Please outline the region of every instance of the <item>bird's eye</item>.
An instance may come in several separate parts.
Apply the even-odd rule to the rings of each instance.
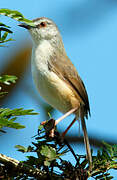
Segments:
[[[46,27],[47,23],[46,25],[46,22],[41,22],[39,26],[40,26],[40,28]]]

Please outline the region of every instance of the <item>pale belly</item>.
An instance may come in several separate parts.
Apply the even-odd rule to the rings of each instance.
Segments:
[[[73,92],[66,83],[57,76],[54,72],[50,71],[45,71],[45,72],[40,71],[33,67],[32,72],[33,78],[36,86],[40,94],[45,100],[45,101],[49,104],[54,108],[64,113],[68,112],[71,109],[79,106],[79,104],[78,100]]]

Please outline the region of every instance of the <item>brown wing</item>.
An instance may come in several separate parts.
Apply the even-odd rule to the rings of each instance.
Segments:
[[[64,53],[64,55],[60,54],[62,55],[59,55],[59,57],[56,55],[55,55],[51,57],[49,62],[51,63],[48,64],[49,70],[50,70],[54,72],[62,79],[71,85],[75,90],[82,100],[84,102],[85,106],[86,118],[88,114],[88,111],[90,115],[90,110],[88,96],[86,90],[86,89],[83,82],[78,74],[76,69],[70,60]]]

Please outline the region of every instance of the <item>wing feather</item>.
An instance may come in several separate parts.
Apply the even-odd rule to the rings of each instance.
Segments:
[[[63,54],[57,53],[60,54],[59,57],[56,55],[50,57],[50,60],[48,64],[49,70],[53,71],[55,73],[63,80],[71,86],[75,90],[82,100],[84,104],[85,108],[85,114],[87,118],[89,112],[90,115],[90,109],[88,97],[86,89],[84,84],[77,72],[76,68],[75,67],[70,60],[65,54]]]

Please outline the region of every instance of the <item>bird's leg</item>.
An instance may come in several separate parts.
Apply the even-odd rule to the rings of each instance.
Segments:
[[[55,125],[53,126],[55,126],[64,119],[71,114],[75,112],[78,108],[76,108],[78,107],[74,108],[69,111],[62,116],[58,119],[55,121]],[[67,132],[76,120],[76,118],[75,118],[65,131],[63,136],[63,134],[62,133],[63,138]],[[55,127],[51,129],[50,133],[50,137],[54,137],[54,133]],[[46,121],[44,121],[40,124],[45,125],[46,123]]]
[[[65,114],[55,121],[55,126],[61,121],[71,114],[75,112],[78,108],[76,108],[78,107],[74,108],[69,111]]]
[[[65,114],[55,121],[55,126],[61,121],[74,112],[79,108],[74,108],[72,109]],[[74,118],[74,120],[72,122],[65,131],[66,132],[62,133],[62,137],[64,137],[66,133],[67,133],[70,128],[74,123],[76,120],[76,118]],[[50,137],[53,137],[54,135],[54,128],[53,128],[50,133]]]
[[[77,119],[77,118],[76,116],[67,128],[62,134],[63,139],[64,137],[68,131],[75,122]]]
[[[54,128],[52,129],[51,130],[49,136],[50,137],[52,137],[53,139],[54,135],[55,128]]]

